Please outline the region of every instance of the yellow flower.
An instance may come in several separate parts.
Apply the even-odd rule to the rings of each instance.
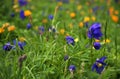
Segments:
[[[73,24],[71,22],[69,25],[70,28],[73,28]]]
[[[114,15],[111,16],[111,17],[113,21],[117,23],[119,19],[118,16]]]
[[[32,14],[30,10],[26,10],[25,12],[24,10],[24,15],[26,16],[30,16]]]
[[[118,15],[119,13],[118,9],[117,11],[116,9],[114,12],[115,15]]]
[[[78,5],[77,8],[77,10],[81,10],[82,6],[80,5]]]
[[[20,12],[20,10],[21,9],[17,8],[16,7],[15,12]]]
[[[92,21],[95,21],[97,19],[95,18],[97,17],[93,16],[91,17]]]
[[[82,28],[84,24],[82,23],[84,22],[80,22],[79,25],[80,28]]]
[[[35,25],[34,30],[38,30],[38,26],[36,26]]]
[[[86,13],[83,11],[81,11],[80,14],[83,15]]]
[[[60,1],[59,3],[58,1],[58,6],[62,6],[63,3]]]
[[[110,15],[112,15],[114,10],[114,7],[110,7],[109,10]]]
[[[8,27],[8,31],[14,31],[15,30],[15,26],[13,25]]]
[[[100,40],[96,39],[95,38],[95,42],[100,42]]]
[[[22,43],[23,42],[26,40],[24,37],[20,37],[19,39]]]
[[[19,8],[18,7],[18,5],[16,3],[14,6],[13,4],[13,9]]]
[[[67,34],[66,32],[66,36],[69,36],[68,32]]]
[[[103,40],[103,43],[110,43],[112,41],[108,39],[105,40]]]
[[[4,32],[4,29],[2,28],[0,28],[0,34]]]
[[[76,15],[73,11],[71,14],[70,12],[70,17],[73,18],[75,18]]]
[[[42,22],[42,23],[46,24],[48,22],[47,19],[43,19]]]
[[[31,2],[31,0],[27,0],[27,2]]]
[[[3,27],[4,29],[10,25],[9,23],[6,23],[2,25],[2,29]]]
[[[65,30],[64,29],[60,29],[60,34],[64,34]]]
[[[90,20],[91,19],[87,16],[85,17],[84,18],[84,22],[89,22]]]
[[[78,42],[80,40],[77,38],[76,37],[75,42]]]

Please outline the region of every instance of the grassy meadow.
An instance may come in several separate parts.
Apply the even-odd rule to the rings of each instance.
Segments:
[[[0,2],[0,59],[0,79],[120,79],[120,51],[119,53],[120,47],[120,18],[120,0],[4,0]]]

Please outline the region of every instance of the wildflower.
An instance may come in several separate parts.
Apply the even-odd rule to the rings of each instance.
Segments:
[[[82,23],[84,22],[80,22],[79,25],[80,28],[82,28],[84,24]]]
[[[53,19],[53,15],[49,15],[48,17],[51,21]]]
[[[77,6],[77,10],[79,10],[83,7],[80,5],[79,5]]]
[[[88,37],[91,38],[99,39],[102,35],[101,30],[101,24],[99,23],[96,23],[92,24],[88,31]]]
[[[7,43],[3,46],[3,50],[8,51],[10,51],[11,50],[13,46],[8,42],[9,43]]]
[[[94,48],[97,50],[99,50],[101,46],[99,42],[94,42]]]
[[[84,22],[89,22],[90,20],[91,19],[87,16],[85,17],[84,18]]]
[[[13,13],[11,13],[10,16],[13,17],[16,15]]]
[[[19,5],[21,6],[25,6],[27,4],[27,0],[18,0]]]
[[[8,31],[14,31],[15,30],[15,26],[13,25],[8,27]]]
[[[75,42],[73,37],[69,36],[66,36],[67,45],[68,44],[72,44],[73,46]]]
[[[77,38],[73,41],[78,42],[80,40]]]
[[[25,10],[21,10],[20,13],[20,18],[23,19],[25,18],[24,11]]]
[[[23,42],[26,40],[24,37],[20,37],[19,39],[22,43]]]
[[[26,43],[25,41],[20,41],[22,40],[18,41],[18,45],[21,50],[25,50],[24,49],[23,47],[27,44]],[[17,39],[13,40],[14,47],[15,47],[17,43],[16,40]]]
[[[24,16],[26,16],[26,17],[31,15],[32,14],[30,10],[25,10],[24,12]]]
[[[3,30],[4,29],[6,28],[11,24],[8,23],[6,23],[2,25]]]
[[[64,29],[60,29],[60,33],[63,34],[64,34],[65,30]]]
[[[69,25],[70,28],[73,28],[73,24],[71,22]]]
[[[75,71],[76,68],[75,65],[70,65],[69,68],[70,73],[71,72]]]
[[[39,29],[39,33],[42,34],[43,34],[43,33],[45,30],[44,26],[42,26],[37,29]]]
[[[89,22],[84,22],[84,25],[87,27],[89,27]]]
[[[118,15],[119,13],[118,9],[117,11],[116,9],[114,12],[115,15]]]
[[[0,34],[4,32],[4,29],[2,28],[0,28]]]
[[[102,43],[110,43],[112,41],[108,39],[106,39],[102,41],[104,42]]]
[[[92,69],[93,72],[94,70],[95,69],[98,74],[101,74],[104,69],[106,65],[106,63],[104,62],[107,57],[104,56],[102,57],[101,58],[96,60],[97,61],[93,64]]]
[[[46,24],[48,22],[47,19],[43,19],[42,22],[42,23]]]
[[[118,16],[114,15],[111,16],[111,17],[113,21],[117,23],[119,19]]]
[[[99,39],[95,39],[95,42],[100,42],[100,40]]]
[[[28,28],[26,29],[30,29],[32,26],[29,22],[26,27]]]
[[[57,31],[55,27],[53,26],[54,27],[49,27],[49,32],[54,32],[55,33]]]
[[[92,21],[95,21],[96,20],[95,16],[93,16],[91,17]]]
[[[73,18],[75,18],[76,15],[73,11],[71,14],[70,12],[70,17]]]
[[[26,44],[27,43],[23,42],[18,41],[18,45],[20,49],[24,50],[24,48],[23,48]]]
[[[62,6],[63,3],[60,1],[58,2],[58,6]]]
[[[69,56],[67,55],[64,56],[64,61],[68,60]]]

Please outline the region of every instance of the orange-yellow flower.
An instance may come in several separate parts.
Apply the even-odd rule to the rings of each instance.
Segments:
[[[0,34],[4,32],[4,29],[2,28],[0,28]]]
[[[75,18],[76,15],[73,11],[71,14],[70,12],[70,17],[73,18]]]
[[[84,22],[80,22],[79,25],[80,28],[82,28],[84,24],[82,23]]]
[[[26,40],[24,37],[20,37],[19,39],[22,43],[23,42]]]
[[[89,22],[90,21],[90,17],[86,16],[85,18],[84,16],[84,22]]]
[[[26,16],[30,16],[32,14],[30,10],[26,10],[25,12],[24,10],[24,15]]]
[[[104,42],[102,43],[110,43],[112,41],[108,39],[106,39],[102,41]]]
[[[42,22],[42,23],[46,24],[48,22],[47,19],[43,19]]]
[[[77,8],[77,10],[81,10],[82,6],[80,5],[78,5]]]
[[[117,11],[116,9],[114,12],[115,15],[118,15],[119,13],[118,9]]]
[[[118,16],[114,15],[111,16],[111,17],[113,21],[117,23],[119,19]]]
[[[70,28],[73,28],[73,24],[71,22],[69,25]]]
[[[100,40],[96,39],[95,38],[95,42],[100,42]]]
[[[3,30],[4,29],[10,25],[9,23],[6,23],[2,25]]]
[[[97,19],[95,18],[97,17],[93,16],[91,17],[92,21],[95,21]]]
[[[65,30],[64,29],[60,29],[60,34],[64,34]]]
[[[112,15],[114,10],[114,7],[110,7],[109,10],[110,15]]]
[[[8,27],[8,31],[14,31],[15,30],[15,26],[13,25]]]
[[[63,3],[60,1],[59,3],[58,1],[58,6],[62,6]]]

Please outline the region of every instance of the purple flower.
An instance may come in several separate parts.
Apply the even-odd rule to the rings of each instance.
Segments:
[[[101,46],[102,45],[98,42],[94,42],[94,48],[97,50],[99,50]]]
[[[25,18],[24,11],[25,10],[21,10],[20,13],[20,18],[23,19]]]
[[[20,49],[24,50],[24,48],[23,48],[26,44],[26,42],[22,42],[18,41],[18,45]],[[17,43],[16,40],[17,39],[13,40],[14,47],[14,49]]]
[[[49,15],[48,17],[51,21],[54,17],[53,15]]]
[[[70,65],[69,68],[70,73],[71,72],[75,71],[76,68],[75,65]]]
[[[67,55],[64,56],[64,61],[68,60],[69,56]]]
[[[9,43],[7,43],[3,46],[3,50],[8,51],[10,51],[11,50],[13,46],[8,42]]]
[[[100,38],[102,35],[101,28],[101,24],[99,23],[96,23],[92,24],[90,28],[88,30],[88,37],[91,38],[100,39]]]
[[[40,31],[44,32],[45,31],[44,26],[42,26],[38,28]]]
[[[27,4],[27,0],[18,0],[19,5],[21,6],[25,6]]]
[[[73,46],[75,42],[73,37],[69,36],[66,36],[67,45],[68,44],[72,44]]]
[[[11,13],[10,16],[13,17],[16,15],[13,13]]]
[[[23,50],[25,49],[23,47],[27,44],[24,42],[20,42],[19,40],[18,44],[19,48]]]
[[[100,57],[102,58],[95,60],[97,61],[93,64],[92,69],[92,71],[96,70],[97,73],[101,74],[104,69],[106,65],[107,64],[103,61],[108,57],[103,56],[105,57]]]
[[[30,29],[32,26],[29,22],[26,27],[28,28],[26,29]]]

